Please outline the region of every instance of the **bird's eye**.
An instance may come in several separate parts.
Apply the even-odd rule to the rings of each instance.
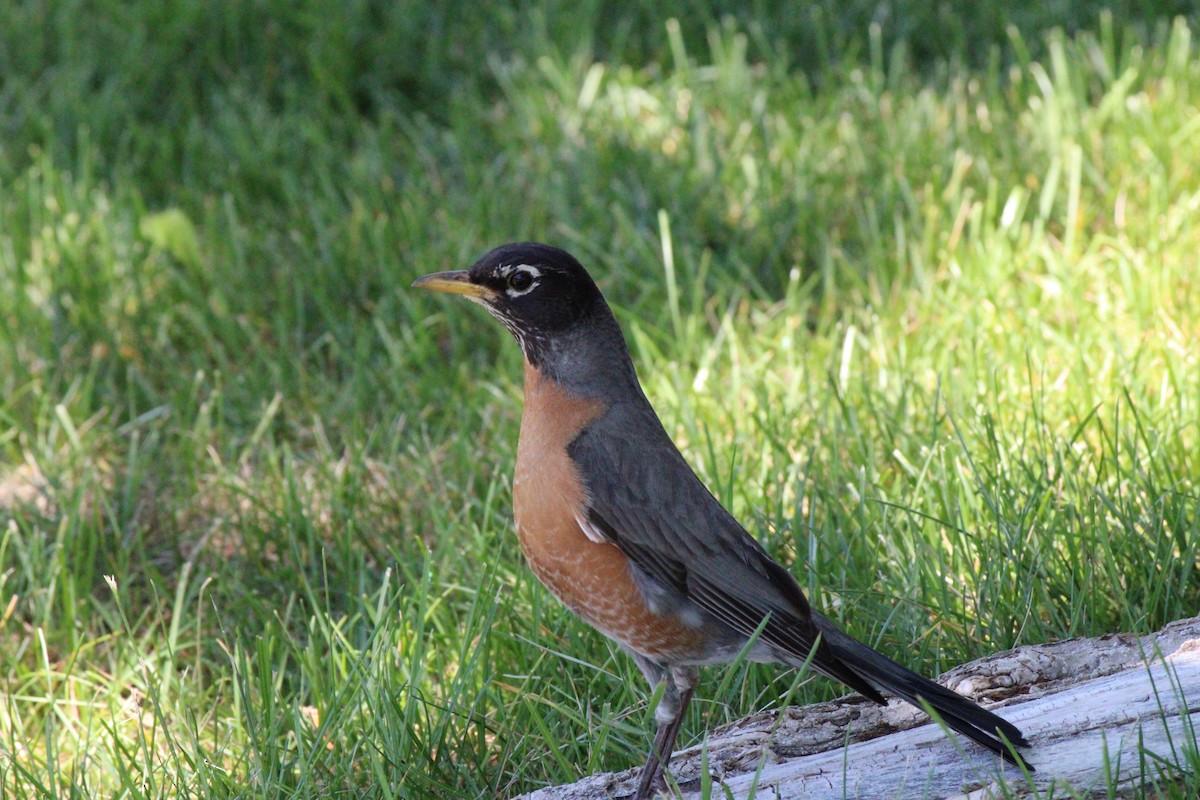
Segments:
[[[509,275],[508,280],[508,285],[510,289],[519,292],[523,292],[529,289],[533,282],[533,276],[528,272],[524,270],[516,270]]]

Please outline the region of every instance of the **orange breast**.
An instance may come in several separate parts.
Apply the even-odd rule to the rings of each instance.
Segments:
[[[687,625],[675,615],[652,614],[634,582],[627,559],[615,545],[589,539],[578,522],[586,517],[586,494],[577,470],[567,454],[567,445],[605,409],[599,401],[575,398],[527,363],[525,375],[525,404],[513,483],[514,519],[523,551],[535,575],[566,606],[604,634],[651,658],[686,658],[701,653],[704,638],[700,630]]]

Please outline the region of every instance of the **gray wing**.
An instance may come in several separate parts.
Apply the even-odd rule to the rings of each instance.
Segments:
[[[713,496],[686,463],[647,403],[617,403],[572,442],[567,451],[579,470],[589,500],[589,521],[630,559],[635,568],[662,587],[675,592],[742,636],[751,636],[770,614],[759,640],[802,660],[807,656],[819,634],[806,599],[791,575],[774,561]]]

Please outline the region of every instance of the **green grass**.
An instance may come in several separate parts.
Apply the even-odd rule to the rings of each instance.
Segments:
[[[856,635],[930,674],[1004,647],[1120,630],[1146,632],[1200,608],[1200,322],[1200,62],[1195,11],[1186,3],[977,3],[965,17],[926,3],[685,4],[348,4],[29,2],[0,8],[0,797],[494,797],[639,763],[652,736],[647,694],[630,660],[556,604],[523,565],[511,530],[509,480],[520,413],[520,355],[502,330],[475,308],[408,291],[414,276],[460,266],[499,242],[532,237],[572,249],[600,281],[626,330],[648,394],[694,467],[830,614]],[[779,702],[795,674],[762,666],[707,672],[680,743],[698,742],[707,728]],[[796,687],[796,702],[826,699],[841,689],[817,680]],[[1194,797],[1195,775],[1150,795]]]

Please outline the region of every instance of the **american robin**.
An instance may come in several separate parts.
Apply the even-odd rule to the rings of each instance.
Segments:
[[[640,800],[665,787],[663,771],[671,756],[682,717],[698,682],[698,666],[732,662],[757,633],[748,651],[749,660],[811,667],[883,705],[885,690],[918,707],[931,707],[950,727],[1013,764],[1032,769],[1013,748],[1029,746],[1019,728],[965,698],[913,672],[849,636],[811,607],[798,584],[709,492],[678,451],[642,391],[620,327],[593,280],[576,259],[561,249],[538,243],[511,243],[489,251],[467,271],[442,272],[419,278],[413,286],[465,296],[483,306],[513,334],[525,355],[524,404],[513,483],[513,513],[519,542],[534,573],[563,604],[628,651],[652,687],[666,683],[655,715],[659,727],[635,796]]]

